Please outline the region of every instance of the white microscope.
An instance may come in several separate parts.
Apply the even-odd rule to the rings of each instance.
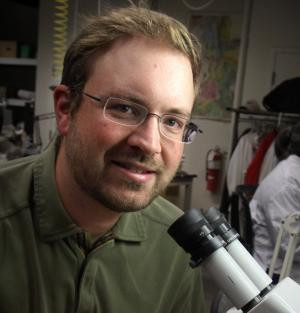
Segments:
[[[300,313],[300,286],[294,281],[288,277],[283,278],[276,286],[272,286],[272,280],[258,264],[247,250],[238,239],[239,235],[231,227],[222,214],[216,208],[211,208],[205,213],[198,209],[192,209],[187,211],[170,226],[168,232],[173,238],[187,253],[191,254],[191,259],[190,263],[191,267],[196,267],[200,265],[208,272],[215,283],[228,298],[235,307],[229,312],[260,313]]]

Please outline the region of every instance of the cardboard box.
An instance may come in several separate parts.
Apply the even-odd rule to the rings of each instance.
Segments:
[[[15,41],[0,41],[0,57],[15,58],[17,57],[17,42]]]

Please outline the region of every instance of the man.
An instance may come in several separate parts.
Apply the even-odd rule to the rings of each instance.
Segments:
[[[293,213],[300,213],[300,123],[294,126],[285,128],[280,132],[275,140],[275,153],[279,162],[276,166],[262,182],[257,189],[250,203],[250,210],[253,223],[254,243],[254,256],[266,271],[270,268],[275,245],[282,221],[289,215]],[[275,283],[278,281],[287,248],[289,237],[286,232],[282,241],[273,279]],[[296,253],[294,257],[294,262],[291,273],[291,277],[300,283],[300,272],[299,268],[300,262],[299,253],[299,249],[296,249]]]
[[[164,15],[140,8],[131,7],[112,11],[91,21],[69,48],[65,57],[62,83],[53,91],[59,139],[40,155],[8,163],[2,168],[0,176],[2,190],[0,201],[1,212],[0,295],[0,312],[63,312],[148,313],[205,312],[199,271],[190,269],[188,263],[189,258],[167,234],[167,229],[182,213],[174,206],[159,196],[174,176],[181,159],[184,143],[190,143],[198,128],[189,121],[198,84],[200,62],[196,41],[180,23]]]

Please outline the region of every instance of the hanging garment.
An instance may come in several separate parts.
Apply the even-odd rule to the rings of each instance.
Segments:
[[[257,150],[253,158],[250,163],[249,167],[248,167],[246,172],[244,184],[249,185],[256,185],[259,183],[259,179],[261,167],[266,153],[273,141],[277,134],[277,130],[273,130],[270,132],[261,140]]]
[[[266,153],[260,170],[259,177],[259,183],[273,170],[278,163],[278,160],[275,153],[275,140],[273,140],[273,141]]]
[[[257,140],[257,133],[251,131],[240,137],[237,145],[234,150],[229,162],[227,173],[227,179],[226,177],[229,196],[235,191],[237,186],[244,183],[245,174],[248,167],[254,155],[254,152]]]

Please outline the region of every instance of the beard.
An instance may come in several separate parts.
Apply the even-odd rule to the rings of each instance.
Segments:
[[[176,169],[168,175],[166,173],[164,165],[160,164],[150,156],[145,155],[141,150],[131,148],[124,153],[124,150],[117,145],[108,150],[104,153],[90,140],[81,135],[77,129],[74,121],[70,126],[69,132],[65,140],[65,144],[66,156],[70,170],[77,184],[85,193],[105,207],[113,211],[120,212],[132,212],[140,210],[149,205],[157,196],[163,192],[176,173]],[[141,164],[156,169],[155,181],[151,187],[144,184],[140,184],[124,179],[114,177],[110,173],[109,168],[112,162],[111,161],[105,162],[104,155],[109,160],[113,160],[118,157],[122,154],[122,162],[137,161]]]

